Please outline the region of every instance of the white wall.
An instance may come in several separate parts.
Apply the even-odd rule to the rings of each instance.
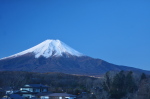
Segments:
[[[33,92],[33,88],[20,88],[20,90],[26,90],[32,92]]]
[[[30,94],[23,94],[23,97],[30,97],[28,98],[34,97]]]
[[[49,99],[49,97],[47,96],[41,96],[40,99]]]
[[[76,97],[64,97],[70,99],[74,99]]]
[[[62,97],[59,97],[59,99],[62,99]]]

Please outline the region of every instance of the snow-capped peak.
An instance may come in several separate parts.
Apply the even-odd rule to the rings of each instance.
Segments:
[[[27,54],[28,53],[33,53],[35,54],[35,58],[37,58],[41,56],[43,56],[47,58],[53,56],[57,56],[55,57],[60,56],[62,56],[64,53],[67,54],[75,56],[82,56],[84,55],[75,50],[70,47],[64,43],[59,40],[53,40],[49,39],[47,40],[46,40],[43,42],[31,48],[21,52],[5,58],[8,58],[15,57]]]

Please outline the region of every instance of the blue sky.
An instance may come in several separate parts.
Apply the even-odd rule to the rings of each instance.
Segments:
[[[47,39],[58,39],[80,52],[86,55],[90,56],[94,58],[99,58],[114,64],[123,65],[139,68],[147,70],[150,70],[150,15],[150,0],[0,0],[0,58],[8,56],[19,52],[29,48],[36,45],[41,42]]]

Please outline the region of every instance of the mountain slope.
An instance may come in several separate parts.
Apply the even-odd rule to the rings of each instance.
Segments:
[[[130,67],[125,66],[121,66],[112,64],[100,59],[95,59],[84,55],[67,46],[67,45],[58,40],[47,40],[34,47],[17,54],[11,56],[0,60],[0,70],[3,71],[23,71],[42,72],[59,72],[71,74],[88,75],[100,75],[105,73],[108,71],[118,71],[123,70],[127,71],[144,72],[150,74],[150,72]]]
[[[4,59],[8,58],[12,58],[16,57],[30,53],[33,53],[35,56],[35,58],[40,58],[38,57],[43,56],[47,58],[52,56],[56,56],[56,57],[64,55],[64,54],[69,55],[79,56],[83,56],[82,54],[75,50],[70,47],[64,43],[59,40],[52,40],[48,39],[50,40],[45,40],[45,41],[31,48],[16,54],[8,57],[2,58]]]
[[[109,63],[100,59],[94,59],[90,57],[82,56],[83,57],[72,56],[68,58],[69,57],[52,57],[46,58],[42,56],[38,58],[36,58],[31,54],[28,54],[21,56],[10,59],[0,60],[0,70],[3,71],[23,71],[40,72],[59,72],[71,74],[87,75],[91,75],[95,76],[96,75],[100,75],[105,73],[108,71],[118,71],[123,70],[128,71],[132,70],[130,71],[140,72],[144,72],[149,74],[150,72],[134,68],[124,66],[120,66]]]

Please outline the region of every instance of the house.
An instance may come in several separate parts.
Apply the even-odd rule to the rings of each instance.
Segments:
[[[37,93],[37,98],[40,99],[76,99],[76,95],[69,94],[65,93],[53,93],[47,94],[39,93],[38,95]]]
[[[4,90],[6,95],[13,94],[13,92],[14,92],[12,87],[6,87],[2,90]]]
[[[12,90],[7,92],[6,96],[3,97],[3,99],[76,99],[76,95],[69,94],[65,93],[54,93],[48,92],[48,88],[50,88],[46,86],[41,84],[28,84],[24,85],[24,86],[20,88],[20,90],[16,92],[12,91]]]
[[[11,94],[7,96],[2,98],[3,99],[24,99],[24,98],[17,94]]]
[[[41,93],[47,93],[48,91],[48,87],[44,85],[40,84],[27,84],[20,88],[20,91],[16,92],[15,94],[19,94],[21,96],[25,98],[31,98],[36,96],[36,94]]]

